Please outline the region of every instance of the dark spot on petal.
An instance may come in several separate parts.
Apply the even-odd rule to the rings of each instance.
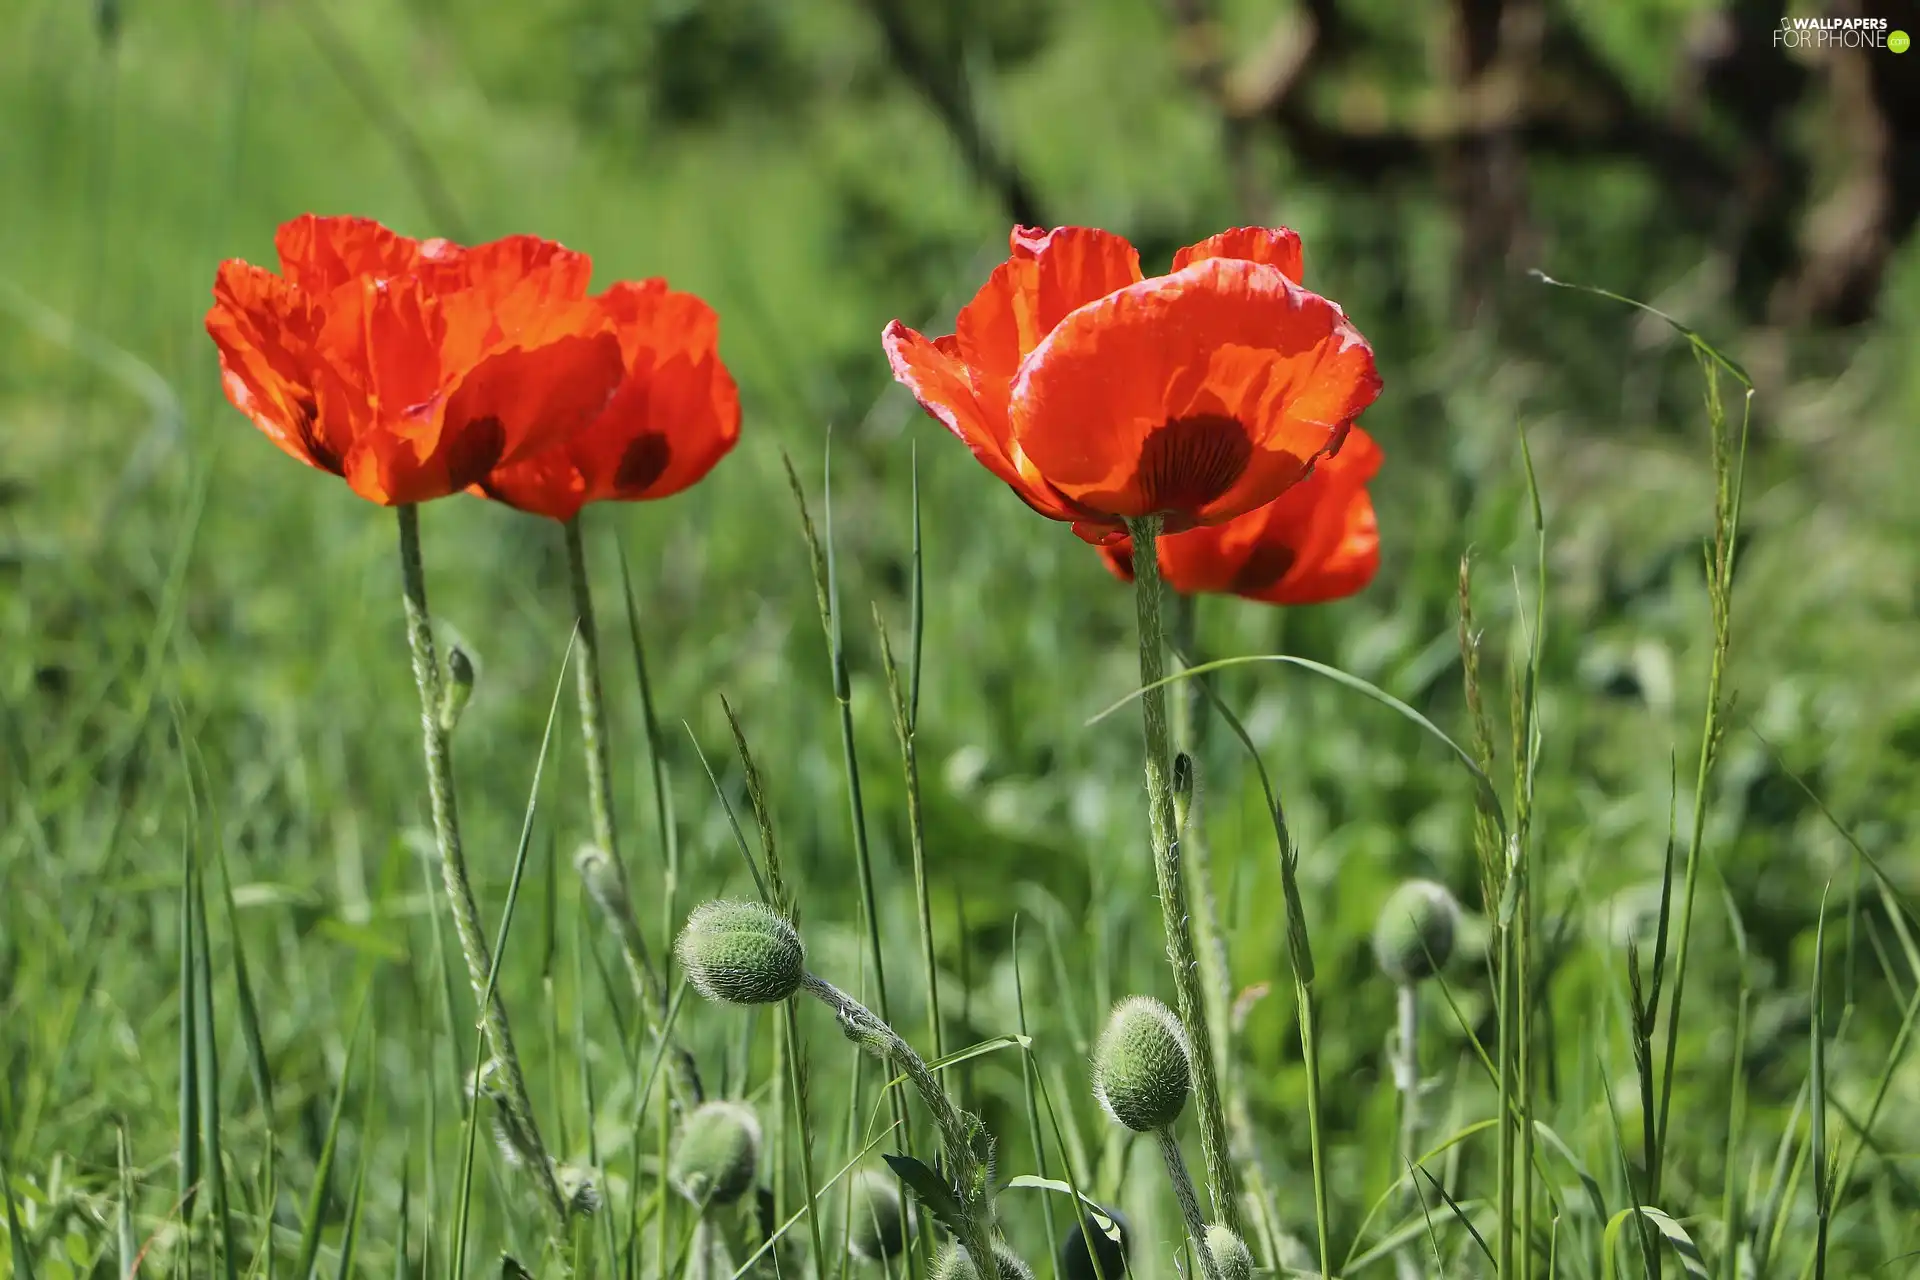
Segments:
[[[1145,440],[1139,463],[1139,484],[1149,510],[1160,512],[1191,512],[1221,496],[1242,476],[1252,456],[1252,441],[1245,427],[1233,417],[1207,414],[1171,420]]]
[[[1247,561],[1234,575],[1232,590],[1244,594],[1264,591],[1277,586],[1298,557],[1294,548],[1266,539],[1257,543]]]
[[[471,420],[455,431],[445,447],[445,455],[451,490],[462,490],[484,479],[500,460],[506,441],[504,427],[498,417],[489,416]]]
[[[614,491],[627,496],[636,495],[654,484],[665,471],[671,458],[671,447],[666,435],[649,433],[636,438],[627,446],[614,476]]]
[[[316,400],[310,395],[299,398],[294,405],[297,419],[294,425],[302,445],[310,458],[319,466],[336,475],[344,474],[343,459],[328,446],[318,428],[318,408]]]

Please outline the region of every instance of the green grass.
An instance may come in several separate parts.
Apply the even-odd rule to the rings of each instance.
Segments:
[[[1137,707],[1087,723],[1138,686],[1133,599],[1068,531],[1036,518],[889,383],[877,336],[893,316],[942,329],[1003,248],[1006,224],[918,96],[876,68],[878,39],[854,4],[713,7],[757,14],[779,58],[721,111],[675,120],[615,65],[617,9],[563,0],[132,3],[110,48],[84,5],[25,0],[0,18],[0,625],[0,1276],[155,1275],[448,1274],[495,1274],[505,1253],[536,1274],[655,1275],[711,1235],[744,1259],[752,1214],[696,1213],[659,1183],[676,1080],[570,856],[593,832],[576,709],[562,696],[536,805],[527,794],[573,626],[561,530],[464,497],[421,512],[438,637],[473,654],[479,680],[457,731],[464,836],[487,930],[520,895],[498,974],[545,1139],[563,1165],[600,1170],[601,1216],[550,1242],[545,1212],[467,1095],[478,1020],[443,918],[389,516],[280,455],[223,402],[200,319],[221,256],[266,257],[274,224],[303,210],[368,212],[416,234],[444,231],[392,136],[314,40],[318,11],[422,146],[469,232],[536,231],[593,253],[602,280],[657,272],[713,301],[748,411],[741,445],[702,486],[661,504],[586,512],[617,820],[641,933],[656,961],[693,903],[759,894],[737,842],[792,892],[815,971],[878,1009],[877,938],[892,1021],[997,1137],[999,1182],[1005,1234],[1042,1276],[1079,1193],[1128,1215],[1140,1277],[1171,1276],[1183,1231],[1150,1142],[1129,1143],[1089,1097],[1085,1060],[1111,1001],[1142,992],[1171,1002],[1141,787]],[[1282,802],[1313,959],[1327,1231],[1340,1275],[1388,1275],[1401,1251],[1477,1276],[1529,1245],[1498,1224],[1501,1096],[1519,1113],[1506,1167],[1533,1165],[1535,1275],[1644,1275],[1649,1243],[1676,1276],[1690,1240],[1711,1274],[1810,1277],[1920,1274],[1919,947],[1920,680],[1912,660],[1920,545],[1909,489],[1920,460],[1920,250],[1898,256],[1876,321],[1846,335],[1743,332],[1697,271],[1714,245],[1657,235],[1659,192],[1630,171],[1572,166],[1538,176],[1543,270],[1649,298],[1756,372],[1717,762],[1698,770],[1717,626],[1702,555],[1716,528],[1711,414],[1686,340],[1606,300],[1519,282],[1506,319],[1463,330],[1449,313],[1448,226],[1429,196],[1327,189],[1262,153],[1316,288],[1341,301],[1381,354],[1383,572],[1357,599],[1298,611],[1201,600],[1196,650],[1212,658],[1287,654],[1210,673]],[[1240,219],[1209,107],[1187,88],[1156,4],[1058,2],[1040,51],[979,80],[981,104],[1054,217],[1132,233],[1150,258]],[[709,1092],[755,1105],[778,1163],[781,1275],[842,1274],[845,1171],[896,1149],[896,1098],[923,1161],[938,1151],[928,1112],[873,1068],[816,1004],[754,1014],[708,1006],[673,980],[664,1019]],[[1263,1263],[1316,1266],[1316,1194],[1282,858],[1260,771],[1218,720],[1199,753],[1205,832],[1235,1000],[1236,1074],[1271,1202],[1247,1221]],[[1407,1196],[1389,1051],[1397,998],[1368,949],[1380,903],[1408,875],[1441,879],[1477,914],[1444,983],[1422,989],[1425,1158]],[[1476,780],[1431,732],[1314,664],[1397,698],[1463,746],[1529,851],[1512,931],[1485,916]],[[827,427],[832,426],[833,645],[781,457],[790,452],[821,529]],[[1456,630],[1466,552],[1491,763],[1481,759]],[[1680,21],[1649,2],[1613,35],[1678,47]],[[1494,1009],[1536,983],[1526,1070]],[[650,709],[622,618],[628,568]],[[1234,31],[1262,29],[1258,5],[1233,4]],[[930,1033],[925,919],[941,1019]],[[1532,746],[1516,776],[1509,709]],[[700,89],[691,64],[658,92]]]

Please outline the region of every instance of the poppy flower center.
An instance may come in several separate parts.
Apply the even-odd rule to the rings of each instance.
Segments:
[[[1251,459],[1253,446],[1249,433],[1239,421],[1226,415],[1202,414],[1172,419],[1146,437],[1141,451],[1138,482],[1149,512],[1191,512],[1218,498],[1240,478]]]

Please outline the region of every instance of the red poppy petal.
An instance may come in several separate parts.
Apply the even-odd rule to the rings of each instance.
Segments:
[[[495,466],[510,464],[571,438],[604,411],[626,373],[616,337],[605,332],[569,335],[537,348],[510,347],[486,358],[459,379],[446,396],[443,435],[451,446],[472,423],[497,422],[501,435],[498,451],[476,474],[466,475],[455,488],[474,483]]]
[[[423,242],[398,234],[371,219],[360,217],[332,217],[307,214],[283,224],[275,236],[284,278],[303,289],[321,295],[359,276],[394,277],[411,273],[425,255],[436,256],[453,249],[446,241]]]
[[[1321,554],[1304,558],[1278,582],[1263,590],[1243,591],[1249,598],[1269,603],[1302,605],[1320,603],[1352,595],[1364,588],[1373,578],[1381,562],[1376,512],[1368,494],[1361,489],[1336,513],[1334,545]]]
[[[308,464],[338,474],[351,436],[346,420],[322,416],[318,383],[332,380],[314,349],[323,319],[309,297],[271,273],[241,261],[229,260],[218,268],[214,290],[216,301],[206,318],[206,326],[220,353],[223,387],[230,401],[284,451]]]
[[[1274,266],[1296,284],[1303,280],[1303,253],[1299,235],[1287,228],[1242,227],[1228,230],[1177,251],[1171,269],[1177,272],[1197,262],[1212,258],[1240,259]]]
[[[510,348],[489,357],[463,376],[447,395],[397,420],[385,418],[359,439],[347,461],[346,478],[357,493],[388,505],[434,499],[473,486],[495,470],[564,440],[598,415],[623,373],[617,342],[610,333],[567,336],[538,349]]]
[[[1046,232],[1016,227],[1011,235],[1009,260],[1001,265],[956,319],[956,336],[965,363],[977,373],[1011,381],[1021,361],[1069,312],[1141,280],[1137,250],[1123,237],[1095,228],[1065,227]]]
[[[588,331],[603,323],[595,304],[586,296],[592,270],[590,257],[532,236],[512,236],[468,249],[456,260],[424,266],[419,276],[423,290],[435,296],[443,319],[442,360],[446,368],[464,368],[503,346],[537,347],[568,333]]]
[[[1133,285],[1073,313],[1028,357],[1012,390],[1009,461],[1046,477],[1064,496],[1112,519],[1168,512],[1170,530],[1195,522],[1219,523],[1271,500],[1301,478],[1313,459],[1338,445],[1350,422],[1379,392],[1370,348],[1332,303],[1297,287],[1273,267],[1236,259],[1207,259],[1176,274]]]
[[[976,458],[1034,508],[1053,519],[1070,519],[1074,514],[1048,490],[1027,481],[1006,454],[1004,440],[1006,421],[983,406],[968,378],[966,368],[953,356],[951,347],[944,349],[895,319],[883,332],[883,342],[895,379],[910,390],[925,410],[970,448]]]

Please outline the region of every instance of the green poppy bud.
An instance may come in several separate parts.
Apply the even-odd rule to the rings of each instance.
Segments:
[[[1398,984],[1418,983],[1444,968],[1452,954],[1459,922],[1459,907],[1449,892],[1440,884],[1426,880],[1411,880],[1400,885],[1388,900],[1379,917],[1374,936],[1376,960],[1384,974]]]
[[[761,1142],[761,1128],[753,1111],[740,1103],[718,1101],[701,1104],[686,1116],[676,1139],[669,1170],[671,1181],[687,1198],[697,1204],[728,1204],[737,1200],[754,1185]]]
[[[805,947],[790,922],[760,903],[715,900],[697,907],[690,915],[677,943],[677,954],[695,988],[708,999],[735,1004],[775,1003],[794,995],[805,977]]]
[[[931,1280],[979,1280],[979,1273],[965,1249],[957,1241],[948,1245],[936,1261]],[[993,1249],[1001,1280],[1034,1280],[1034,1271],[1004,1243],[995,1241]]]
[[[1187,1040],[1177,1016],[1161,1002],[1149,997],[1137,996],[1121,1001],[1114,1009],[1093,1053],[1093,1074],[1096,1097],[1112,1117],[1135,1132],[1149,1132],[1169,1126],[1183,1110],[1191,1085],[1191,1062]]]
[[[1220,1280],[1251,1280],[1254,1264],[1249,1248],[1239,1235],[1223,1224],[1216,1223],[1206,1227],[1205,1242]]]
[[[449,649],[446,666],[446,680],[438,713],[438,720],[443,730],[450,733],[454,730],[471,696],[476,680],[476,670],[470,654],[457,643]]]
[[[1189,753],[1183,751],[1176,754],[1173,761],[1172,788],[1175,805],[1175,838],[1183,838],[1186,830],[1196,788],[1195,761]]]
[[[849,1250],[856,1259],[877,1262],[897,1256],[904,1246],[907,1232],[907,1220],[896,1178],[869,1170],[856,1175],[851,1192]]]
[[[1125,1280],[1129,1245],[1128,1227],[1125,1218],[1116,1210],[1101,1210],[1111,1223],[1103,1224],[1091,1208],[1087,1206],[1085,1227],[1090,1230],[1092,1249],[1088,1246],[1082,1223],[1077,1219],[1061,1244],[1059,1254],[1059,1271],[1063,1280]]]

